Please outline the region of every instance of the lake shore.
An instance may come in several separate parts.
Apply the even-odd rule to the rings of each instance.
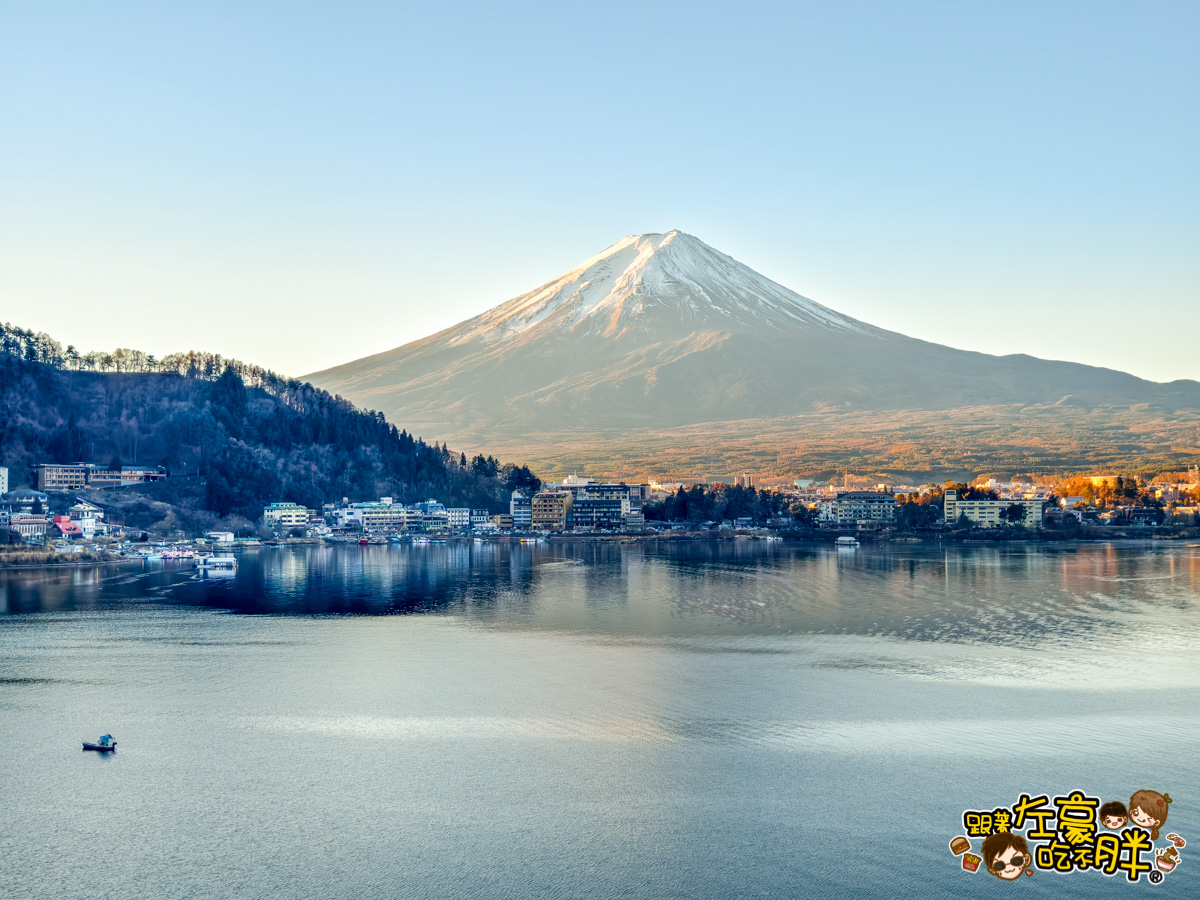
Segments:
[[[98,553],[90,550],[80,552],[60,553],[50,549],[28,548],[0,548],[0,568],[38,569],[47,568],[64,568],[84,566],[115,564],[132,561],[103,551]]]

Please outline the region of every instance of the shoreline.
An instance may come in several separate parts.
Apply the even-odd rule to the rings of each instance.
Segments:
[[[901,532],[850,535],[859,541],[859,546],[898,544],[1019,545],[1058,546],[1076,544],[1155,542],[1177,543],[1200,540],[1200,534],[1084,534],[1059,537],[1042,532],[1025,535],[948,534]],[[671,533],[613,534],[554,534],[543,536],[546,544],[591,543],[643,544],[695,543],[778,543],[833,547],[837,538],[845,535],[833,532],[793,533],[744,533],[676,532]],[[0,571],[50,570],[140,564],[144,567],[146,560],[138,558],[99,559],[80,558],[82,554],[65,554],[39,561],[7,562],[0,552]],[[310,539],[296,539],[271,545],[258,544],[228,549],[236,553],[306,546],[324,546],[327,542]],[[521,537],[483,537],[481,543],[521,545]],[[442,539],[452,544],[475,544],[478,536],[452,535]],[[367,545],[372,547],[413,546],[405,543],[395,543]],[[346,541],[346,547],[359,546]]]

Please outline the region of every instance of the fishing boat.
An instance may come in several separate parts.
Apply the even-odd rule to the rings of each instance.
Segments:
[[[108,752],[115,751],[117,743],[113,738],[111,734],[104,734],[95,742],[82,742],[83,750],[103,752]]]
[[[835,544],[839,549],[844,548],[854,548],[859,546],[859,541],[855,538],[851,536],[841,536],[836,539]]]

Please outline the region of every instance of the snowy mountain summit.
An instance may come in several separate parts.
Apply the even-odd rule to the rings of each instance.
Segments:
[[[687,333],[699,330],[736,331],[763,329],[821,328],[855,332],[869,331],[871,327],[796,294],[686,233],[673,230],[665,233],[628,236],[560,277],[469,320],[446,333],[446,346],[458,346],[478,339],[488,343],[507,340],[534,330],[544,336],[554,332],[622,337]]]
[[[1039,409],[1051,425],[1084,409],[1138,406],[1149,422],[1172,409],[1200,410],[1200,383],[1157,385],[1120,372],[1018,355],[999,357],[953,349],[868,325],[800,296],[686,233],[671,231],[627,237],[548,283],[426,338],[306,377],[315,384],[385,414],[402,428],[468,448],[504,449],[522,459],[561,463],[563,448],[576,448],[584,465],[642,452],[643,439],[629,443],[637,428],[650,437],[675,427],[669,447],[685,439],[717,459],[733,435],[750,454],[767,448],[750,436],[781,428],[774,441],[794,445],[815,416],[822,417],[814,433],[834,447],[861,447],[867,435],[892,434],[915,414],[950,410],[928,439],[934,449],[946,446],[945,421],[962,422],[975,430],[998,425],[998,436]]]

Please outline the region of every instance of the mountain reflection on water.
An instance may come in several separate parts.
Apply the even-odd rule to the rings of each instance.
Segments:
[[[1100,639],[1112,626],[1135,627],[1139,634],[1170,645],[1193,637],[1171,613],[1192,609],[1200,592],[1200,545],[952,545],[878,544],[841,552],[825,546],[729,541],[626,544],[580,542],[531,546],[488,543],[414,546],[307,545],[243,552],[236,575],[203,574],[177,563],[43,570],[0,570],[0,614],[100,608],[146,602],[209,607],[250,614],[300,615],[436,613],[486,623],[638,636],[842,634],[924,641],[966,641],[1025,647]]]

